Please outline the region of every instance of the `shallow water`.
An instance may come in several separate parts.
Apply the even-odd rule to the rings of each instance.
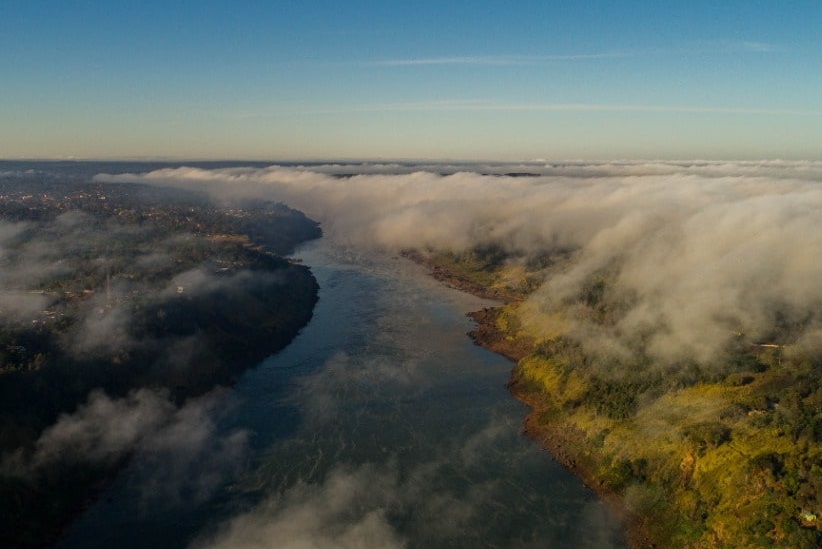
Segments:
[[[624,547],[620,527],[607,506],[519,431],[526,409],[512,398],[505,387],[511,363],[474,345],[465,335],[472,325],[465,313],[491,304],[442,286],[406,259],[380,255],[355,255],[322,239],[297,253],[311,267],[321,286],[320,299],[311,322],[288,348],[246,373],[232,390],[214,393],[191,406],[192,427],[166,446],[141,452],[111,487],[72,527],[60,547],[330,547],[507,547],[606,548]]]

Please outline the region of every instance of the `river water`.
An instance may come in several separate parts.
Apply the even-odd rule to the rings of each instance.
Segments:
[[[140,452],[125,471],[72,526],[61,544],[61,548],[304,547],[509,547],[606,548],[624,547],[620,525],[607,506],[520,432],[526,408],[512,398],[505,387],[511,366],[507,360],[473,345],[465,335],[472,323],[464,314],[492,303],[444,287],[430,278],[422,268],[402,258],[374,254],[358,255],[322,239],[303,248],[297,255],[312,269],[322,289],[313,319],[289,347],[243,375],[232,390],[215,392],[182,410],[187,419],[165,444],[154,442],[150,451]]]

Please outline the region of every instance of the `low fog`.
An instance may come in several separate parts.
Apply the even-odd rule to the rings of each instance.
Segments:
[[[139,456],[138,466],[148,469],[146,460],[161,463],[168,469],[161,479],[155,478],[150,485],[159,502],[178,497],[181,483],[197,483],[196,487],[186,486],[186,497],[213,490],[227,476],[236,474],[243,466],[247,445],[247,432],[240,430],[217,434],[216,421],[231,408],[231,400],[222,388],[195,399],[178,408],[165,391],[153,389],[138,389],[121,398],[112,398],[100,390],[92,391],[87,400],[72,413],[62,414],[55,423],[44,431],[30,451],[21,450],[4,456],[0,464],[0,472],[5,475],[29,476],[48,466],[58,462],[93,464],[111,464],[137,452]],[[159,471],[153,470],[152,475],[157,476]]]
[[[326,235],[342,245],[397,251],[410,248],[462,251],[490,243],[507,251],[512,262],[556,259],[544,272],[544,284],[530,297],[532,309],[545,314],[563,308],[570,331],[592,352],[620,362],[642,352],[660,364],[676,364],[687,360],[709,366],[735,337],[758,343],[773,337],[775,325],[790,326],[800,345],[817,345],[822,327],[816,312],[822,302],[822,233],[818,230],[822,215],[822,162],[685,162],[453,165],[367,164],[217,169],[176,168],[147,173],[97,177],[98,181],[142,182],[206,190],[219,198],[255,197],[281,201],[320,221]],[[595,280],[607,281],[604,299],[613,315],[606,324],[592,322],[581,293]]]
[[[71,210],[39,225],[33,223],[0,221],[0,320],[25,325],[44,319],[44,310],[51,308],[54,315],[72,315],[72,326],[64,338],[65,349],[78,356],[102,356],[141,345],[132,333],[134,321],[134,302],[138,298],[146,307],[179,299],[183,291],[186,298],[203,297],[215,292],[248,287],[258,283],[280,283],[282,274],[239,270],[217,275],[213,263],[205,262],[171,277],[181,252],[195,236],[183,233],[159,242],[146,227],[98,220],[83,212]],[[53,279],[75,276],[82,287],[75,284],[48,291],[38,290],[39,286]],[[112,246],[131,247],[127,261],[112,258],[121,254],[110,254]],[[79,298],[60,303],[58,299],[63,289],[79,294],[85,289],[88,293]]]
[[[529,444],[523,444],[517,428],[519,417],[498,416],[489,410],[461,413],[472,416],[447,436],[433,440],[427,430],[424,406],[429,388],[443,381],[440,362],[390,361],[392,354],[370,351],[365,355],[333,354],[318,372],[302,377],[288,397],[303,413],[298,431],[266,450],[266,464],[253,474],[249,486],[264,486],[259,501],[220,523],[205,526],[191,545],[191,549],[333,548],[348,549],[459,546],[487,546],[504,540],[511,547],[543,547],[545,540],[534,534],[549,523],[565,537],[556,545],[593,548],[614,547],[613,525],[601,523],[603,516],[596,500],[577,499],[559,489],[549,497],[568,500],[569,511],[578,522],[565,531],[562,523],[569,515],[546,511],[545,500],[530,501],[531,508],[519,510],[520,516],[539,521],[539,527],[524,532],[507,522],[510,516],[496,507],[522,501],[523,486],[540,480],[502,473],[512,468],[533,471],[545,458]],[[447,398],[429,406],[449,408]]]
[[[168,507],[203,503],[229,479],[237,476],[247,465],[249,432],[240,429],[218,430],[219,419],[232,410],[233,399],[226,389],[217,389],[201,397],[191,399],[182,407],[175,406],[166,391],[154,389],[138,389],[121,398],[112,398],[101,390],[92,391],[87,400],[73,412],[62,414],[55,423],[44,431],[31,449],[21,449],[0,458],[0,475],[24,478],[34,477],[55,464],[114,465],[133,455],[134,484],[144,505]]]
[[[219,533],[209,539],[205,537],[191,547],[199,549],[215,549],[222,548],[261,549],[271,547],[287,549],[322,547],[336,547],[348,549],[379,547],[388,549],[406,546],[387,521],[384,508],[394,502],[396,490],[396,476],[372,467],[364,467],[358,470],[336,469],[322,485],[298,484],[280,496],[273,497],[246,514],[236,517],[221,527]]]

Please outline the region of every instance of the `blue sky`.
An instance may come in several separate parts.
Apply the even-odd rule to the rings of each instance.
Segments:
[[[139,157],[283,159],[415,158],[483,160],[657,158],[822,158],[822,1],[810,1],[475,2],[121,1],[0,1],[0,157]]]

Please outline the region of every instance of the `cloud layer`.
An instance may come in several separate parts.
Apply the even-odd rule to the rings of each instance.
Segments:
[[[219,418],[231,409],[231,401],[223,390],[216,390],[199,398],[189,400],[184,407],[177,408],[164,390],[138,389],[121,398],[112,398],[100,390],[92,391],[87,400],[72,413],[61,415],[55,423],[43,432],[30,451],[19,449],[0,458],[0,475],[25,478],[34,476],[54,465],[113,465],[125,458],[136,454],[132,474],[138,481],[133,484],[140,490],[140,500],[153,507],[200,504],[205,501],[229,479],[233,478],[245,468],[248,449],[248,432],[243,430],[218,430]]]
[[[212,538],[204,538],[194,544],[194,548],[218,549],[223,548],[260,549],[271,547],[280,547],[286,549],[305,549],[323,547],[338,547],[342,549],[360,549],[378,547],[389,549],[403,547],[404,544],[386,520],[384,508],[392,500],[397,480],[389,473],[368,466],[357,469],[339,468],[331,472],[325,482],[319,485],[299,483],[280,496],[274,497],[251,511],[231,520]]]
[[[544,285],[530,299],[545,313],[575,303],[567,319],[575,335],[593,351],[624,359],[638,349],[664,364],[690,359],[707,365],[739,332],[752,340],[772,337],[775,325],[788,323],[809,339],[822,329],[816,314],[822,301],[822,233],[818,230],[822,216],[822,162],[660,162],[458,165],[337,165],[206,170],[190,168],[167,169],[140,175],[98,176],[103,180],[147,182],[194,187],[226,198],[257,197],[282,201],[321,221],[326,233],[344,245],[375,247],[394,251],[406,248],[460,250],[493,243],[521,260],[550,256],[573,258],[546,270]],[[593,280],[609,282],[603,298],[612,314],[608,322],[592,322],[590,306],[580,297]],[[506,173],[527,173],[532,177],[509,177]]]
[[[304,378],[292,397],[306,413],[297,434],[268,449],[267,462],[247,485],[267,487],[260,502],[218,525],[205,528],[191,547],[195,549],[257,549],[267,547],[302,548],[381,548],[504,545],[514,547],[544,547],[544,532],[560,532],[556,547],[608,547],[621,546],[606,513],[583,494],[571,496],[556,485],[545,495],[554,502],[526,500],[531,492],[520,485],[539,481],[517,471],[535,471],[535,461],[544,464],[544,455],[521,440],[517,427],[518,417],[502,418],[491,416],[487,424],[467,422],[446,436],[437,437],[420,426],[429,420],[402,409],[402,401],[430,398],[419,394],[409,397],[429,375],[438,375],[407,363],[391,366],[370,355],[366,357],[333,356],[323,369]],[[528,501],[516,519],[498,506],[518,505]],[[561,512],[550,512],[554,505],[563,506]],[[385,425],[394,425],[390,433],[382,431]],[[395,372],[411,370],[409,378]],[[409,408],[416,411],[421,404],[415,401]],[[530,529],[520,523],[534,520]],[[550,478],[550,470],[541,469]]]

